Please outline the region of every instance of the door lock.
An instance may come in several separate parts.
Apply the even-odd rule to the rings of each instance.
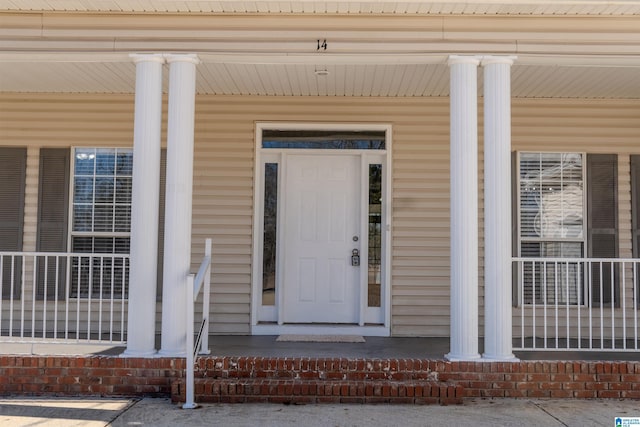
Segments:
[[[352,250],[351,265],[354,266],[359,266],[360,264],[360,258],[359,251],[358,249],[354,249]]]

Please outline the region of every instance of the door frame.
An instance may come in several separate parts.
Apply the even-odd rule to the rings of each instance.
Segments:
[[[251,311],[251,331],[252,335],[305,334],[354,334],[372,336],[389,336],[391,319],[391,204],[392,126],[388,124],[356,123],[302,123],[280,122],[256,122],[255,134],[254,203],[252,250]],[[262,306],[263,231],[264,189],[264,163],[276,162],[280,165],[278,175],[278,242],[284,241],[283,228],[280,223],[284,196],[286,192],[282,165],[286,165],[287,154],[314,154],[331,155],[349,154],[359,156],[361,160],[361,176],[368,178],[368,164],[383,164],[383,180],[382,185],[383,197],[381,221],[382,225],[381,236],[382,243],[381,254],[381,306],[377,308],[368,307],[366,290],[367,282],[367,274],[360,274],[358,324],[350,325],[308,324],[286,324],[282,322],[283,299],[282,292],[276,292],[275,306]],[[385,131],[385,150],[342,150],[284,149],[262,148],[262,135],[264,130],[355,131]],[[361,219],[368,210],[368,194],[360,194]],[[280,244],[277,248],[276,272],[282,271],[282,248]],[[276,289],[282,289],[281,277],[277,277]],[[367,223],[362,220],[361,229],[366,232]],[[363,262],[362,271],[366,272],[366,263]]]

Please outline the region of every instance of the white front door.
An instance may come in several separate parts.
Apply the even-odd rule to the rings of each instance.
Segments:
[[[284,323],[357,323],[359,318],[359,293],[360,267],[352,265],[352,253],[354,249],[360,250],[360,229],[361,225],[360,200],[360,157],[356,155],[314,155],[288,155],[286,160],[284,222],[284,259],[283,290],[284,296],[283,319]]]

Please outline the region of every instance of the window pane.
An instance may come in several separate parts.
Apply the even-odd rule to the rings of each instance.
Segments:
[[[77,203],[93,203],[93,179],[90,177],[76,177],[74,185],[74,201]]]
[[[118,237],[120,238],[115,238],[114,243],[114,253],[129,253],[130,249],[130,238],[128,237]]]
[[[262,305],[269,306],[275,305],[276,279],[277,222],[278,175],[278,163],[265,163],[264,217],[264,231],[263,254],[263,280]]]
[[[114,238],[110,237],[95,237],[94,240],[94,253],[113,253],[114,245]]]
[[[382,196],[382,164],[373,164],[369,166],[369,201],[368,224],[368,307],[381,307],[381,218]]]
[[[131,206],[128,205],[124,206],[120,206],[116,205],[115,210],[115,217],[114,232],[129,232],[131,227]]]
[[[110,232],[114,231],[114,223],[113,225],[114,217],[114,209],[113,205],[99,205],[95,206],[94,213],[94,227],[93,231],[104,232]]]
[[[73,231],[93,231],[92,222],[93,209],[92,205],[74,205],[73,222]]]
[[[294,131],[272,130],[263,130],[262,148],[269,148],[310,149],[359,149],[382,150],[386,149],[385,142],[385,131]]]
[[[95,162],[95,149],[83,149],[79,148],[75,150],[75,175],[88,175],[93,176],[94,172]]]
[[[114,175],[115,169],[115,162],[116,158],[115,154],[115,150],[111,149],[96,149],[96,175],[105,176]]]
[[[521,153],[520,162],[520,234],[521,238],[536,237],[557,239],[562,238],[582,239],[584,234],[584,188],[582,180],[582,155],[573,153]]]
[[[89,253],[93,252],[93,237],[74,237],[72,240],[72,252],[78,253],[78,252],[82,253],[86,252]]]
[[[118,177],[116,180],[116,190],[115,194],[116,198],[116,203],[123,204],[130,204],[132,199],[132,178],[128,177]]]
[[[125,175],[132,176],[133,160],[133,153],[129,151],[124,153],[122,150],[118,150],[117,159],[116,170],[116,174],[120,176],[121,175]]]
[[[113,203],[114,199],[114,185],[113,178],[109,177],[107,178],[96,178],[95,187],[95,203]]]
[[[537,237],[541,235],[540,225],[539,220],[539,210],[534,210],[526,209],[521,205],[521,237]]]

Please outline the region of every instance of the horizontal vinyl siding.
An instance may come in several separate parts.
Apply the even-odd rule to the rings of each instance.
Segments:
[[[214,237],[214,289],[212,293],[213,331],[221,333],[248,333],[250,320],[251,258],[251,235],[253,208],[253,176],[256,122],[328,122],[389,123],[393,124],[394,192],[393,206],[394,224],[392,316],[393,335],[448,335],[448,100],[439,98],[421,99],[242,97],[199,96],[197,102],[194,191],[194,242],[203,242],[207,232]],[[201,249],[195,246],[196,258],[200,257]]]
[[[394,118],[393,182],[392,313],[392,335],[416,335],[449,336],[449,239],[449,114],[448,99],[431,99],[423,101],[419,108],[402,109],[398,118]]]
[[[196,108],[192,258],[194,271],[202,257],[204,238],[213,237],[212,314],[211,331],[215,333],[249,334],[250,310],[255,123],[262,121],[302,122],[351,122],[388,123],[393,126],[392,335],[449,336],[449,103],[447,98],[383,98],[198,96]],[[640,154],[640,101],[528,100],[513,100],[513,150],[565,150],[624,154],[619,158],[621,255],[630,251],[630,202],[628,176],[628,153]],[[29,146],[28,175],[37,174],[37,160],[32,148],[48,146],[130,146],[133,136],[133,95],[22,95],[0,94],[0,145]],[[27,176],[27,205],[32,204],[37,190],[36,176]],[[35,228],[25,221],[25,242],[35,242]],[[480,112],[480,138],[482,142],[482,117]],[[35,206],[28,206],[27,212],[34,211]]]

